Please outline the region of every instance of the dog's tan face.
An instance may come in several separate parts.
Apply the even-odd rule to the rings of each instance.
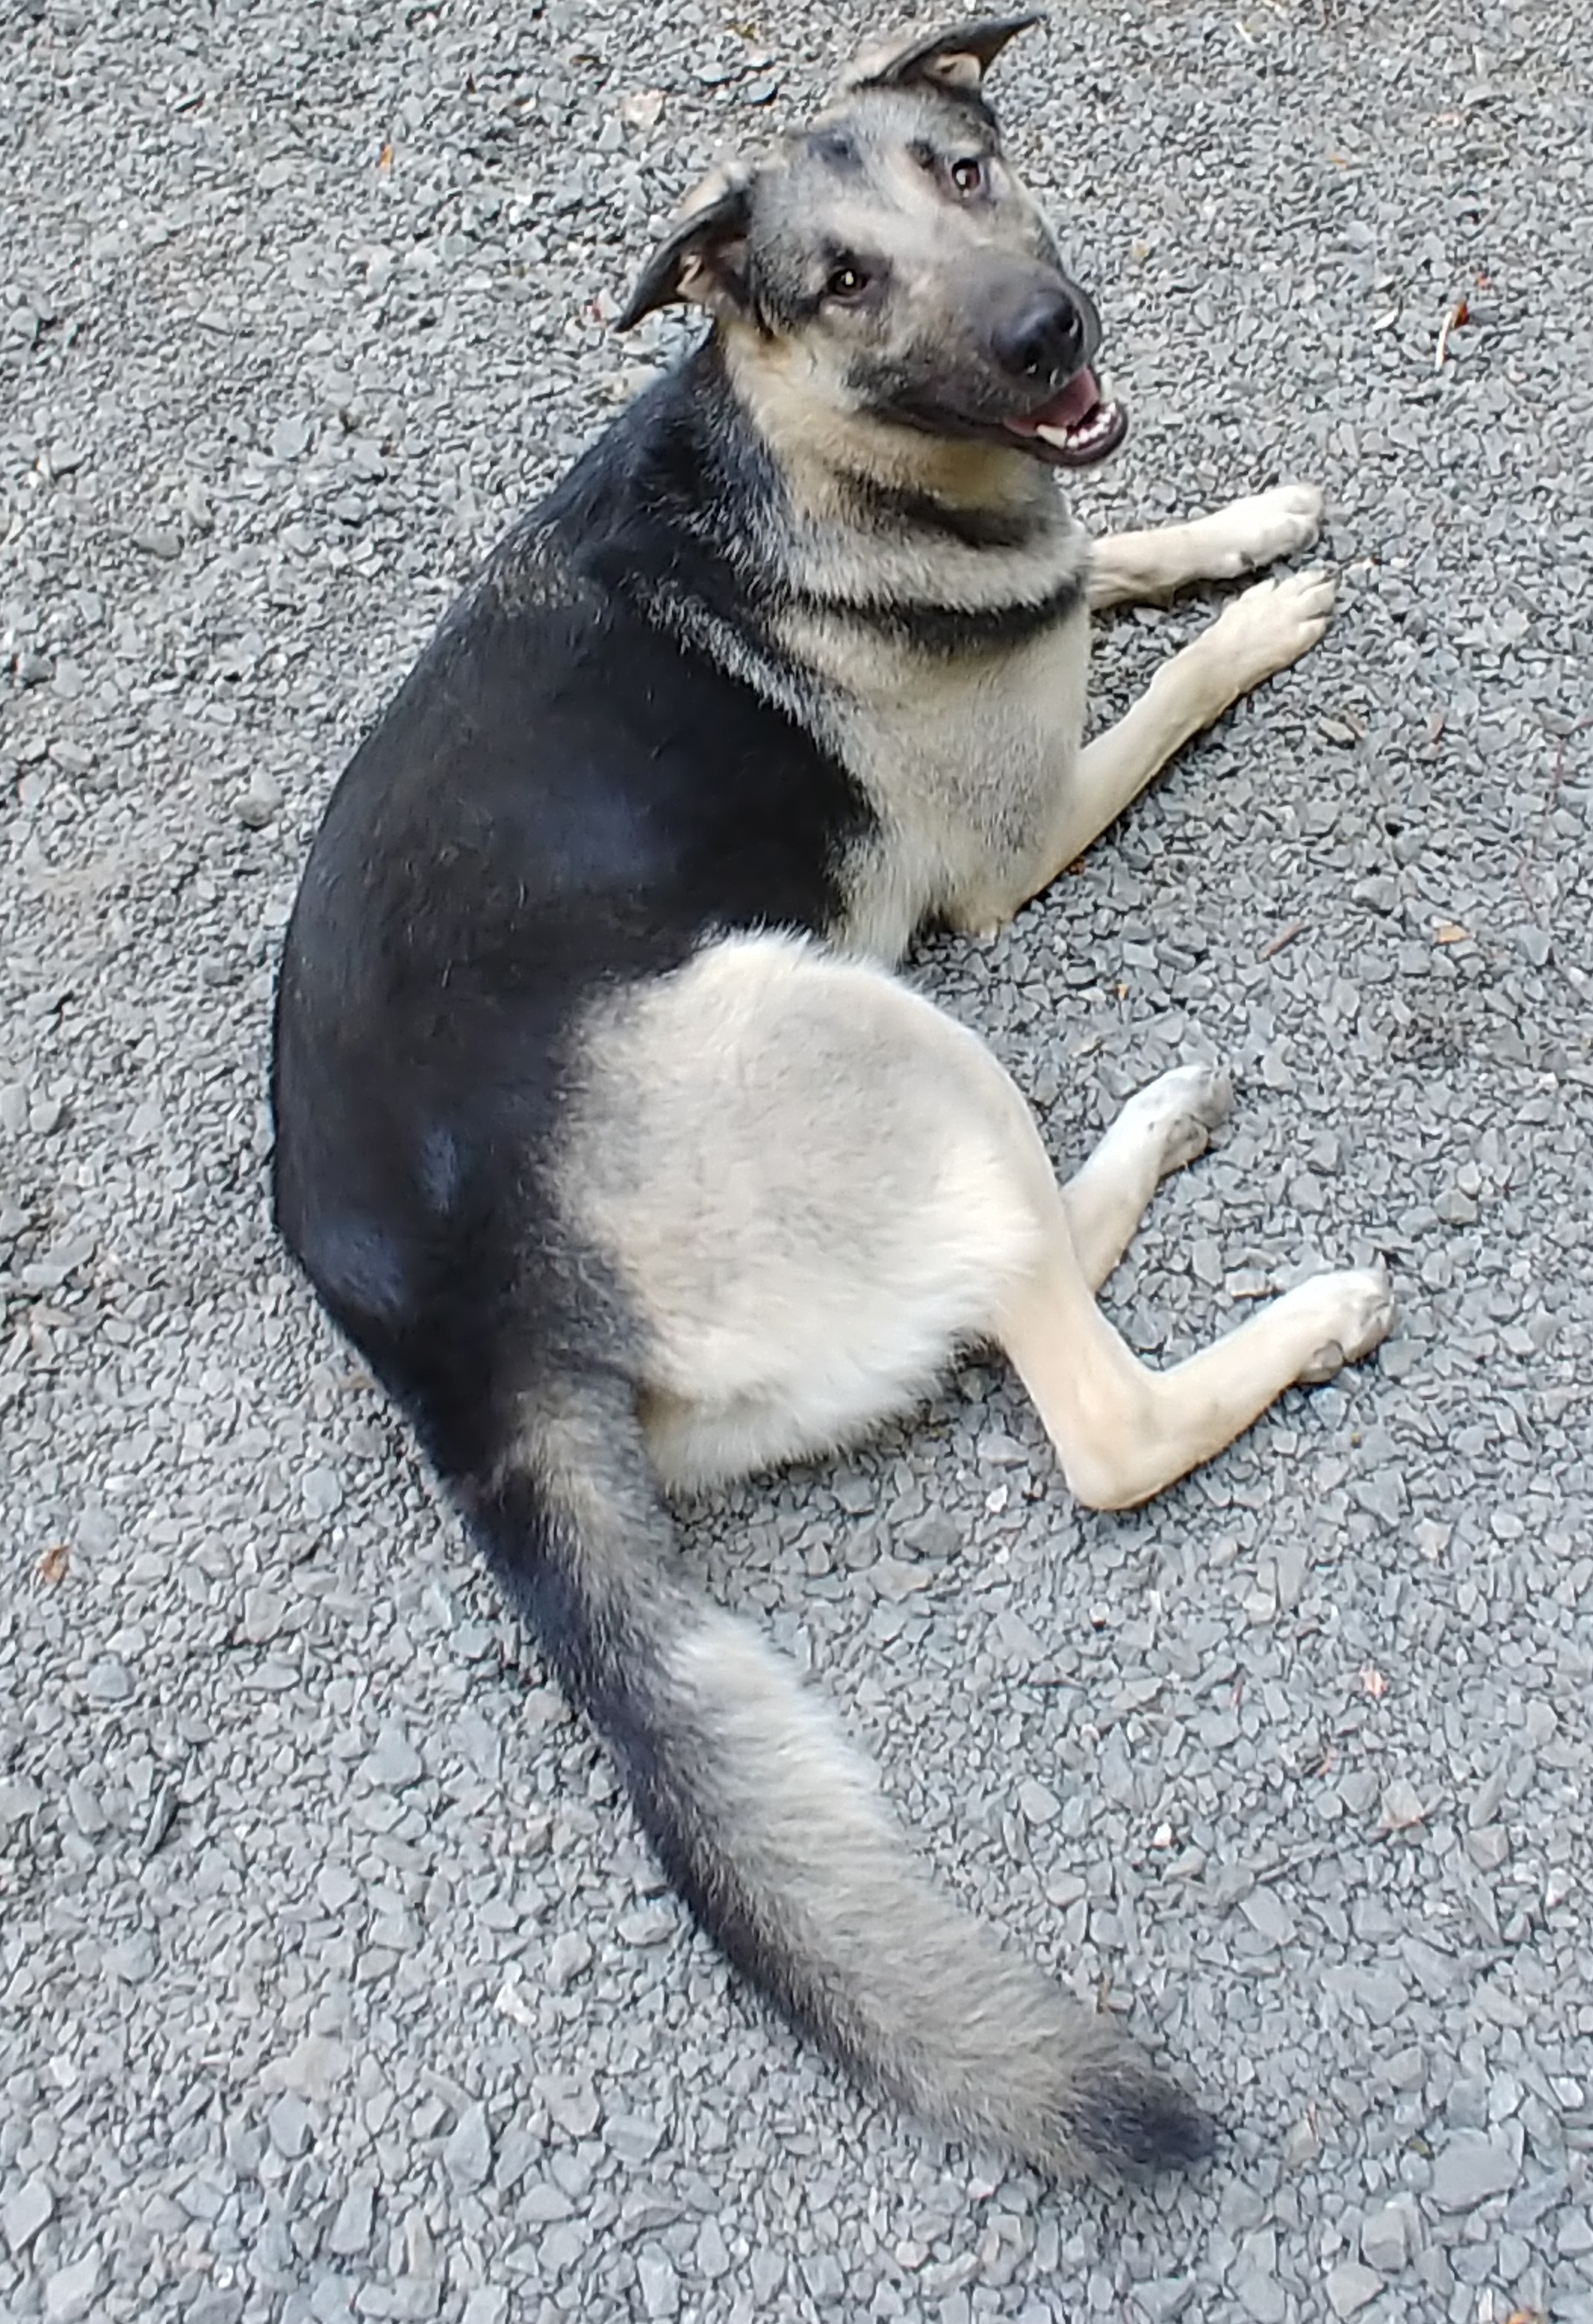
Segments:
[[[1066,467],[1092,464],[1118,447],[1128,425],[1119,406],[1102,401],[1091,365],[1101,335],[1093,304],[1064,272],[1046,221],[1003,155],[998,127],[982,95],[982,67],[1021,23],[1010,21],[867,52],[846,76],[838,102],[756,163],[732,168],[701,188],[641,278],[625,320],[676,296],[702,304],[744,348],[744,360],[778,365],[832,421],[870,417],[945,439],[999,443]]]

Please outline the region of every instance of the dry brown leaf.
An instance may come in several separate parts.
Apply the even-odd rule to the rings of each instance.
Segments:
[[[68,1545],[64,1543],[56,1543],[48,1547],[38,1561],[37,1574],[41,1582],[52,1586],[60,1583],[65,1577],[68,1568],[69,1554]]]
[[[1433,940],[1440,945],[1450,945],[1470,940],[1470,932],[1461,925],[1450,922],[1439,923]]]
[[[1296,919],[1281,929],[1263,946],[1257,956],[1257,960],[1263,962],[1274,956],[1307,930],[1308,923],[1303,919]]]

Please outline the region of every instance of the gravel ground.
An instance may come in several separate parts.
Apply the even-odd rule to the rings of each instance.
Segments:
[[[1099,296],[1137,432],[1087,497],[1098,521],[1179,513],[1295,473],[1328,487],[1345,602],[1325,647],[1238,712],[992,951],[933,950],[926,982],[994,1039],[1073,1157],[1126,1090],[1189,1050],[1225,1054],[1241,1089],[1232,1135],[1162,1197],[1110,1304],[1137,1346],[1173,1356],[1306,1265],[1390,1257],[1404,1322],[1377,1363],[1287,1402],[1211,1471],[1128,1520],[1073,1512],[1010,1380],[981,1366],[870,1454],[707,1505],[690,1550],[843,1701],[944,1877],[1165,2051],[1235,2126],[1202,2181],[1119,2200],[1042,2186],[863,2103],[736,1992],[658,1885],[598,1756],[520,1652],[400,1434],[272,1247],[263,1201],[265,1026],[277,937],[330,778],[477,553],[680,336],[671,324],[616,345],[605,327],[651,226],[710,152],[808,102],[861,23],[850,6],[731,23],[690,1],[527,7],[5,0],[0,216],[0,1414],[6,1586],[0,1620],[0,2312],[161,2324],[860,2317],[1172,2319],[1593,2320],[1588,1147],[1589,488],[1593,20],[1536,0],[1386,10],[1351,0],[1084,5],[1000,68],[1015,140]],[[1107,629],[1100,686],[1116,709],[1205,606]]]

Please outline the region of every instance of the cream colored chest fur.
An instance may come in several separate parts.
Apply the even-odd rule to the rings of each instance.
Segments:
[[[850,908],[841,942],[878,959],[896,961],[925,918],[935,914],[971,933],[998,927],[1054,874],[1067,821],[1068,789],[1082,735],[1088,666],[1088,615],[1082,604],[1040,636],[1008,650],[945,660],[852,632],[825,639],[820,659],[832,687],[829,741],[869,795],[881,826],[844,867]]]

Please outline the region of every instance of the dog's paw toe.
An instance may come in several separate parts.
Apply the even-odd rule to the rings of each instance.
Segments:
[[[1271,585],[1281,603],[1286,606],[1292,618],[1303,622],[1317,622],[1319,634],[1325,628],[1338,594],[1338,576],[1320,566],[1285,576]]]

